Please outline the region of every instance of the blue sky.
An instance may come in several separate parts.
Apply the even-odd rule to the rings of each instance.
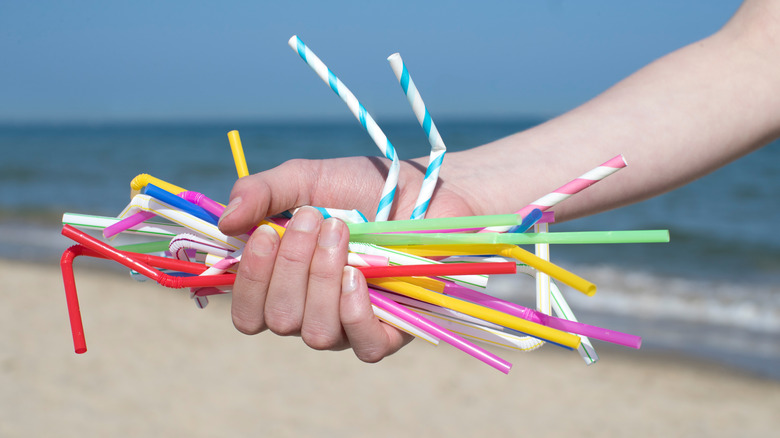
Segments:
[[[0,5],[0,122],[114,122],[118,121],[348,118],[347,108],[286,44],[295,33],[337,74],[376,118],[404,117],[412,115],[386,59],[391,53],[400,52],[434,117],[552,116],[578,105],[656,58],[718,30],[739,6],[739,0],[549,1],[313,1],[280,2],[192,1],[1,1]]]

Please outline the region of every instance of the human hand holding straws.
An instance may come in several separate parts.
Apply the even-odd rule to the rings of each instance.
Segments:
[[[576,350],[587,336],[638,348],[639,338],[558,318],[498,300],[472,289],[485,287],[488,274],[513,273],[520,265],[544,272],[591,296],[596,285],[516,246],[482,239],[476,242],[452,240],[487,228],[526,229],[544,217],[535,204],[521,211],[528,214],[473,215],[486,207],[466,188],[481,183],[458,177],[455,185],[439,178],[445,146],[398,53],[390,57],[391,65],[433,149],[424,177],[411,162],[400,162],[392,145],[347,87],[295,36],[290,45],[342,98],[388,159],[386,173],[368,157],[349,158],[316,162],[297,160],[256,175],[249,175],[237,130],[227,133],[238,177],[227,206],[144,173],[131,181],[131,201],[117,219],[65,214],[63,234],[79,243],[63,254],[62,266],[75,349],[83,354],[86,345],[71,263],[79,255],[111,259],[164,286],[189,289],[199,308],[206,307],[208,296],[232,293],[232,318],[237,329],[251,335],[267,329],[279,335],[299,335],[311,348],[332,350],[351,347],[360,359],[373,363],[394,352],[415,336],[436,344],[441,340],[507,374],[512,364],[471,341],[478,340],[524,351],[531,338],[535,349],[544,341]],[[446,257],[487,253],[507,257],[503,263],[440,263],[439,258],[416,255],[418,248],[431,249],[444,244]],[[78,229],[101,229],[104,239],[138,233],[164,240],[113,247]],[[395,244],[415,244],[404,250],[363,243],[385,237]],[[375,222],[366,222],[361,210],[376,211]],[[357,223],[347,223],[333,216],[348,210],[358,215],[341,216]],[[455,156],[454,174],[468,167],[458,160],[463,154]],[[151,218],[166,219],[165,225],[146,223]],[[603,237],[589,237],[589,242],[608,243]],[[142,253],[166,251],[162,257]],[[179,271],[175,276],[158,268]]]

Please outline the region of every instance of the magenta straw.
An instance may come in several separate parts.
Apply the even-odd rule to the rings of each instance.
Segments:
[[[551,316],[544,313],[467,288],[451,281],[441,279],[445,284],[445,294],[466,300],[533,322],[563,331],[637,349],[641,347],[641,337],[564,319]]]
[[[103,232],[104,238],[110,238],[132,227],[140,224],[154,217],[156,213],[145,211],[140,211],[121,220],[105,228]],[[185,191],[178,194],[178,196],[187,201],[195,204],[218,217],[222,215],[225,207],[201,193],[192,191]]]
[[[142,223],[154,217],[156,213],[145,211],[140,211],[121,220],[107,227],[103,231],[103,236],[108,239],[132,227]]]
[[[508,374],[512,366],[512,364],[441,327],[410,310],[409,310],[388,298],[381,292],[373,288],[369,288],[369,294],[372,304],[373,304],[430,334],[444,341],[458,349],[476,358],[502,372]]]

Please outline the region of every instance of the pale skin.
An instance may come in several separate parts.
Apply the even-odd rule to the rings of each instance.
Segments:
[[[556,220],[563,221],[623,206],[673,190],[767,144],[780,135],[780,2],[769,0],[747,0],[725,26],[715,34],[656,60],[585,104],[546,123],[468,151],[447,154],[427,217],[478,215],[512,212],[618,154],[623,154],[630,167],[555,207]],[[299,335],[309,347],[321,350],[353,349],[359,359],[374,363],[402,348],[411,337],[376,319],[371,309],[365,280],[358,271],[345,265],[349,235],[346,225],[337,219],[324,219],[316,209],[302,208],[291,221],[283,238],[263,226],[248,240],[233,292],[232,317],[236,329],[249,335],[268,330],[281,336]],[[235,185],[219,228],[232,236],[246,231],[265,217],[300,206],[309,205],[359,210],[368,215],[375,211],[389,162],[380,158],[356,157],[327,160],[293,160],[271,170],[240,179]],[[402,162],[398,190],[390,219],[408,219],[423,178],[427,157]]]

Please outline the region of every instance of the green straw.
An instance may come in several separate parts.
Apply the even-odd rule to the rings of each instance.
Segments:
[[[117,246],[116,249],[131,252],[145,254],[167,251],[169,248],[169,241],[156,241],[154,242],[150,242],[131,244]]]
[[[596,231],[574,232],[534,233],[416,233],[382,234],[363,234],[350,236],[350,241],[355,242],[369,243],[384,246],[437,244],[441,245],[452,244],[510,244],[516,245],[533,244],[600,244],[623,243],[665,243],[670,241],[669,230],[631,230],[629,231]]]
[[[479,229],[494,226],[510,226],[519,225],[522,221],[522,217],[515,214],[504,214],[500,215],[490,215],[459,217],[433,218],[424,219],[371,222],[348,224],[351,236],[372,233],[379,233],[413,231],[439,230],[454,229]]]

